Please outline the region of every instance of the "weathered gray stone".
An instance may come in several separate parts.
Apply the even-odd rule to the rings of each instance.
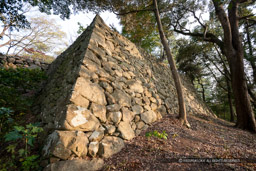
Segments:
[[[135,117],[134,121],[137,123],[139,120],[140,122],[140,115],[135,115]]]
[[[165,105],[169,107],[167,108],[171,108],[173,106],[174,100],[173,100],[170,98],[166,98],[165,101]]]
[[[144,96],[143,99],[142,99],[144,104],[149,105],[150,103],[150,101],[148,97]]]
[[[122,77],[123,76],[122,72],[118,70],[114,70],[115,73],[118,77]]]
[[[167,113],[166,109],[164,105],[162,105],[156,110],[163,116],[167,114]]]
[[[66,119],[64,122],[64,127],[67,129],[74,130],[91,131],[92,131],[98,128],[100,124],[98,120],[95,116],[91,114],[90,110],[87,109],[79,106],[69,105],[68,104],[67,116],[66,114]]]
[[[133,101],[133,105],[139,104],[137,105],[143,105],[142,100],[141,98],[134,98]]]
[[[119,105],[124,106],[130,107],[131,105],[131,98],[124,92],[120,90],[115,90],[113,94],[112,95],[115,99]]]
[[[142,86],[140,82],[132,80],[128,81],[127,83],[130,89],[134,91],[135,92],[139,93],[143,93],[143,91],[144,91]]]
[[[146,111],[152,110],[150,109],[152,108],[148,105],[145,105],[142,107],[144,107]]]
[[[157,114],[153,111],[150,110],[150,111],[145,112],[141,114],[141,118],[145,123],[149,124],[157,120]]]
[[[77,159],[73,159],[75,160],[60,161],[56,163],[53,163],[47,166],[44,170],[45,171],[96,171],[102,168],[104,164],[104,161],[101,159],[94,159],[90,161],[89,160]]]
[[[87,69],[92,72],[96,72],[99,68],[99,65],[87,58],[85,58],[83,59],[84,67],[85,65]]]
[[[158,107],[157,104],[153,103],[152,102],[150,106],[151,110],[155,111]]]
[[[116,102],[116,100],[110,93],[106,92],[105,93],[107,100],[108,104],[115,104]]]
[[[74,89],[75,92],[77,92],[84,97],[91,101],[101,105],[105,105],[107,104],[104,92],[103,90],[98,84],[92,83],[88,80],[85,79],[81,77],[79,77],[76,82]]]
[[[106,108],[105,106],[94,103],[92,103],[90,108],[91,108],[92,113],[102,122],[106,122]]]
[[[55,131],[48,137],[47,142],[43,149],[43,155],[46,156],[53,155],[61,159],[67,160],[73,152],[75,155],[79,157],[88,155],[87,154],[87,149],[88,139],[83,132],[79,131]]]
[[[131,126],[129,122],[125,122],[123,121],[119,123],[118,127],[118,131],[122,132],[121,133],[122,138],[127,139],[125,140],[130,140],[135,137],[135,134],[132,128],[131,127]]]
[[[113,105],[109,105],[105,108],[107,108],[107,111],[112,112],[116,112],[120,110],[121,108],[122,107],[118,104],[111,104]]]
[[[142,129],[145,125],[146,124],[142,121],[138,122],[136,124],[137,129]]]
[[[116,131],[116,127],[112,125],[107,125],[105,126],[107,129],[107,133],[111,135]]]
[[[41,69],[40,66],[33,64],[32,64],[27,68],[30,69]]]
[[[123,76],[127,79],[130,80],[131,79],[131,75],[127,72],[123,72]]]
[[[15,58],[10,57],[8,58],[7,59],[8,63],[14,63],[15,62]]]
[[[135,132],[136,128],[136,123],[135,122],[131,122],[131,127]]]
[[[95,54],[95,53],[88,49],[86,52],[85,57],[86,58],[87,58],[91,60],[100,66],[101,65],[101,61],[99,60]]]
[[[124,107],[122,109],[123,118],[121,119],[125,122],[129,122],[132,121],[135,115],[134,112],[130,111],[128,108]]]
[[[73,93],[70,100],[71,101],[77,106],[80,106],[86,108],[89,106],[89,100],[87,99],[77,92],[73,92]]]
[[[140,98],[143,96],[139,93],[137,93],[136,92],[135,97]]]
[[[94,131],[89,138],[90,142],[94,141],[95,143],[95,141],[99,142],[104,136],[104,131]]]
[[[148,90],[146,89],[144,92],[145,96],[150,97],[152,96],[152,93]]]
[[[98,152],[100,156],[101,156],[105,158],[107,158],[121,151],[122,148],[124,148],[124,143],[122,139],[118,137],[112,136],[105,136],[103,140],[100,143],[99,152]]]
[[[133,107],[132,105],[132,109],[134,113],[135,114],[139,114],[143,113],[144,110],[142,109],[144,108],[139,105],[134,105]]]
[[[85,66],[81,65],[80,67],[79,76],[80,76],[86,79],[90,79],[92,77],[93,73],[86,68]]]
[[[120,122],[122,118],[122,114],[119,110],[118,112],[109,112],[107,117],[109,121],[111,121],[115,123],[116,124]]]
[[[112,93],[113,91],[113,87],[111,85],[106,82],[100,82],[100,84],[108,93]]]
[[[147,130],[149,126],[145,124],[143,128],[141,129],[143,130]]]
[[[96,157],[97,154],[99,149],[99,142],[97,141],[93,142],[90,142],[88,150],[89,155],[93,157]]]
[[[137,136],[141,133],[141,130],[136,130],[135,133],[136,137]]]

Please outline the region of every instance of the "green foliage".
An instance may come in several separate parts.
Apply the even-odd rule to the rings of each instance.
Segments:
[[[9,131],[11,125],[14,123],[13,114],[14,111],[9,108],[1,107],[0,110],[0,138],[3,132],[5,132]]]
[[[30,25],[25,16],[24,13],[25,12],[23,7],[25,6],[23,2],[19,0],[10,0],[8,1],[1,1],[0,4],[0,21],[5,25],[10,25],[12,31],[15,27],[16,29],[23,28],[31,26]],[[0,38],[1,40],[1,36]]]
[[[156,130],[152,131],[154,132],[148,132],[146,133],[146,137],[152,137],[153,136],[160,139],[164,139],[167,140],[168,134],[167,135],[166,131],[164,131],[161,133]]]
[[[35,143],[38,133],[42,131],[42,128],[37,124],[28,124],[27,117],[30,121],[33,116],[30,111],[30,108],[33,103],[34,99],[34,95],[36,90],[40,84],[46,77],[45,73],[43,71],[36,69],[31,70],[27,69],[20,68],[14,69],[6,69],[0,68],[0,106],[2,106],[0,109],[0,128],[1,150],[4,150],[9,154],[0,158],[1,161],[0,168],[1,171],[8,170],[39,170],[38,159],[38,150],[35,151],[36,148]]]
[[[154,15],[154,13],[150,12],[137,12],[139,13],[129,14],[131,16],[127,17],[125,16],[121,17],[121,24],[124,26],[122,31],[122,35],[126,37],[130,40],[137,45],[141,46],[142,48],[150,53],[154,52],[155,50],[161,46],[160,40]]]
[[[80,34],[82,33],[87,29],[79,22],[77,23],[79,27],[77,33]]]
[[[21,68],[13,69],[7,69],[1,68],[0,71],[0,106],[2,106],[13,109],[14,110],[16,115],[27,111],[28,107],[32,105],[33,100],[32,96],[35,91],[38,87],[39,83],[46,78],[45,73],[42,71],[38,69],[33,69],[33,70]]]
[[[11,154],[12,158],[12,160],[8,161],[12,164],[10,165],[13,166],[21,165],[22,170],[25,170],[38,169],[39,167],[37,159],[38,159],[39,155],[30,154],[34,146],[35,138],[39,135],[37,134],[43,131],[43,129],[39,126],[38,122],[34,124],[27,124],[25,127],[21,126],[14,126],[14,130],[10,132],[5,135],[5,142],[9,142],[10,143],[6,148],[7,152]],[[20,143],[24,144],[24,149],[23,146],[18,146],[19,144]]]

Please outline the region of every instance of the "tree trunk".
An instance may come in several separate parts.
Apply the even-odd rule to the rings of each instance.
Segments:
[[[224,33],[224,44],[221,48],[223,54],[227,57],[231,72],[231,77],[232,89],[234,94],[235,104],[237,116],[237,127],[255,132],[256,132],[256,126],[254,114],[251,105],[248,94],[248,90],[245,76],[243,59],[244,57],[244,49],[242,45],[242,41],[240,37],[239,30],[239,26],[238,19],[239,21],[238,12],[238,8],[239,2],[247,2],[243,1],[231,0],[228,9],[228,15],[227,15],[221,2],[216,0],[212,0],[215,8],[216,14],[222,26]]]
[[[153,1],[155,8],[154,12],[157,23],[158,29],[162,44],[164,47],[170,67],[173,77],[175,84],[175,85],[177,92],[179,107],[179,118],[182,124],[186,125],[187,127],[191,127],[190,126],[187,120],[185,104],[183,94],[182,86],[180,80],[179,75],[176,68],[175,62],[172,56],[170,49],[168,45],[167,39],[164,33],[158,9],[157,0],[153,0]]]
[[[235,116],[232,103],[232,99],[231,94],[232,94],[229,80],[228,80],[227,76],[225,76],[227,87],[228,96],[228,100],[230,112],[230,122],[234,122]]]
[[[198,79],[198,83],[199,83],[202,89],[201,94],[202,92],[202,96],[203,102],[206,102],[205,95],[205,90],[204,86],[202,82],[202,80]]]
[[[243,55],[243,51],[241,52],[237,52],[236,55],[231,58],[230,57],[231,73],[232,87],[234,95],[235,100],[235,104],[237,116],[237,121],[236,126],[239,128],[249,130],[256,132],[256,124],[254,115],[249,98],[248,94],[248,90],[247,86],[246,81],[244,70]]]

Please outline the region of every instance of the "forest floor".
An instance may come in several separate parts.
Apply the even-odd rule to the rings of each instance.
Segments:
[[[256,135],[246,131],[234,128],[232,123],[209,116],[201,115],[196,115],[188,116],[188,120],[191,125],[190,129],[180,126],[178,119],[173,115],[168,115],[148,128],[148,129],[132,140],[126,142],[126,146],[122,151],[108,159],[105,159],[105,167],[101,170],[125,170],[129,171],[140,170],[157,170],[161,171],[168,170],[186,170],[201,171],[212,170],[216,171],[221,170],[237,170],[241,171],[246,170],[256,170]],[[168,135],[168,139],[166,140],[153,137],[146,137],[145,134],[156,130],[159,132],[165,131]]]

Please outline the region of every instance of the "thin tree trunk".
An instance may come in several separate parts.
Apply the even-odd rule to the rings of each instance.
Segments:
[[[253,50],[252,46],[251,39],[249,31],[249,27],[248,20],[245,27],[246,32],[247,40],[249,51],[249,55],[248,60],[250,63],[253,70],[253,79],[255,85],[256,83],[256,69],[255,58],[253,56]]]
[[[170,49],[168,45],[167,39],[164,33],[158,9],[157,0],[153,0],[153,1],[155,8],[154,12],[157,23],[160,36],[162,44],[163,44],[167,57],[173,77],[175,84],[177,92],[179,107],[179,118],[182,124],[186,125],[187,127],[191,127],[190,126],[187,120],[185,104],[184,99],[181,82],[180,81],[179,75],[176,68],[174,59],[173,58]]]
[[[225,62],[222,57],[220,53],[216,47],[215,48],[216,50],[220,59],[224,69],[224,73],[222,73],[225,78],[227,87],[228,99],[229,106],[230,112],[230,122],[234,122],[235,117],[235,113],[233,107],[232,98],[231,94],[232,96],[232,91],[230,83],[231,82],[230,78],[230,74],[227,67],[226,66]]]
[[[204,86],[202,82],[202,80],[198,79],[198,82],[202,89],[201,94],[202,92],[202,96],[203,102],[206,102],[205,95],[205,90]]]

